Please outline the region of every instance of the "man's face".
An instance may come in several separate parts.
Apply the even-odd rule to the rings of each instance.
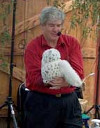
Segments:
[[[47,25],[42,25],[42,27],[43,33],[45,37],[48,41],[53,41],[51,42],[56,41],[57,41],[59,37],[57,34],[57,33],[61,31],[62,27],[62,21],[61,20],[58,20],[54,21],[49,21],[45,24]]]

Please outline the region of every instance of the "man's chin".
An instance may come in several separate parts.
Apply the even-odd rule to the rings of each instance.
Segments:
[[[59,37],[57,36],[53,36],[55,37],[51,38],[52,41],[57,41]]]

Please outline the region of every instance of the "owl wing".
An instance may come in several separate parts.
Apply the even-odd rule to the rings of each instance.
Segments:
[[[82,86],[82,81],[77,73],[71,66],[69,62],[65,60],[61,60],[59,63],[59,67],[61,72],[68,83],[73,86],[80,87]]]

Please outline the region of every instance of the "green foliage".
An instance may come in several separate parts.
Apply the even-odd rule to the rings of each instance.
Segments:
[[[52,5],[56,7],[61,7],[63,9],[65,5],[63,1],[64,0],[45,0],[47,1],[47,5]]]
[[[0,41],[3,46],[6,44],[4,43],[10,43],[8,42],[12,39],[11,38],[9,31],[5,31],[1,33],[0,36]]]
[[[1,2],[0,5],[0,23],[2,24],[0,34],[0,44],[4,46],[5,44],[10,42],[11,38],[11,36],[9,32],[8,16],[11,14],[12,6],[12,2]]]
[[[7,62],[5,60],[1,55],[0,57],[0,68],[1,66],[4,70],[8,65]]]
[[[55,7],[59,7],[63,10],[65,6],[64,2],[56,0],[54,0],[53,4]]]
[[[97,22],[97,18],[100,13],[100,0],[75,0],[75,1],[72,6],[73,16],[75,16],[74,24],[75,26],[75,23],[82,24],[86,19],[87,21],[89,17],[90,18],[92,19],[92,25],[95,25]]]
[[[97,23],[98,17],[100,17],[100,0],[75,0],[75,2],[73,2],[72,9],[71,25],[71,28],[74,28],[79,25],[81,27],[82,33],[83,38],[86,38],[91,31],[93,31],[93,27],[98,24]],[[91,20],[91,23],[87,21]]]
[[[11,15],[12,9],[12,1],[2,0],[0,2],[0,49],[1,47],[0,54],[0,67],[4,68],[8,65],[7,64],[5,60],[4,51],[6,45],[11,42],[11,35],[9,31],[9,27],[10,27],[8,20],[9,20],[9,16]]]
[[[52,0],[46,0],[48,6],[49,4],[50,6],[50,1]]]

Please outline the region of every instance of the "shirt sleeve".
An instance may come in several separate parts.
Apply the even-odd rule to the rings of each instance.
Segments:
[[[71,42],[71,51],[70,49],[69,59],[70,63],[76,72],[77,72],[81,79],[85,78],[84,77],[83,64],[83,60],[80,46],[79,42],[74,38],[73,39]]]
[[[41,59],[39,55],[38,56],[38,52],[35,47],[35,46],[28,45],[26,48],[24,56],[24,60],[26,73],[26,85],[27,87],[32,89],[32,86],[38,86],[43,85],[43,81],[41,75]]]

